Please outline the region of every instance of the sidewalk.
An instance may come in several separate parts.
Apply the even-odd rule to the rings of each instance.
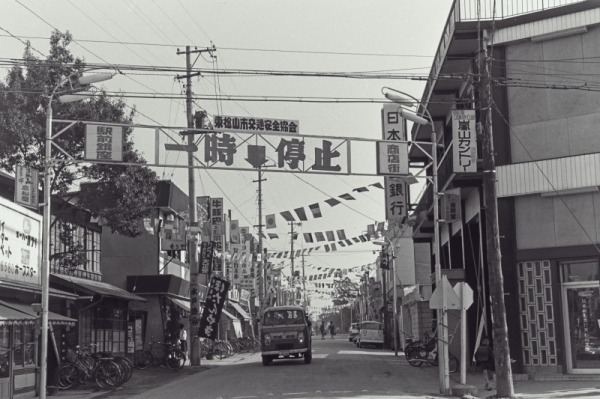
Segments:
[[[562,398],[566,399],[589,398],[600,398],[600,375],[589,375],[586,380],[569,381],[561,380],[548,380],[544,381],[526,380],[513,381],[514,386],[515,396],[524,399],[535,399]],[[489,391],[484,390],[485,383],[482,373],[476,373],[474,374],[467,372],[466,380],[467,384],[478,388],[478,393],[475,397],[484,398],[496,398],[496,389]],[[422,367],[422,369],[438,381],[438,367]],[[455,373],[450,375],[450,385],[452,386],[460,384],[460,373]]]
[[[246,353],[242,354],[237,354],[228,358],[220,360],[216,358],[212,360],[202,359],[200,367],[191,367],[188,360],[182,370],[175,372],[165,367],[150,367],[145,370],[135,370],[131,379],[122,386],[112,390],[103,390],[93,384],[77,388],[77,387],[67,390],[60,390],[56,396],[68,399],[88,399],[125,398],[140,394],[157,387],[188,376],[196,374],[211,368],[230,365],[247,363],[260,361],[260,353]]]

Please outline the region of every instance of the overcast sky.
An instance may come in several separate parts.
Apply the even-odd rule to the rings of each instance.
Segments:
[[[3,0],[0,27],[25,40],[30,40],[34,48],[45,55],[49,50],[48,38],[53,28],[71,33],[76,42],[70,46],[73,53],[89,62],[185,67],[185,56],[175,54],[186,45],[201,48],[216,46],[216,61],[205,54],[197,60],[195,67],[215,69],[253,69],[281,71],[411,73],[422,75],[429,72],[452,1],[448,0],[343,1],[277,1],[107,0],[55,0],[51,1]],[[210,99],[196,101],[195,110],[202,106],[211,116],[216,114],[298,120],[302,134],[377,139],[381,137],[380,104],[321,104],[294,102],[266,102],[216,101],[215,92],[225,95],[354,98],[382,98],[381,88],[388,85],[421,98],[424,82],[405,79],[356,79],[327,77],[223,76],[208,75],[193,78],[194,94],[214,96]],[[304,233],[344,229],[348,238],[362,234],[367,225],[384,219],[383,191],[371,187],[369,192],[353,194],[356,199],[331,208],[322,201],[383,180],[377,177],[295,175],[287,173],[267,173],[263,184],[264,214],[277,214],[277,228],[265,232],[278,233],[280,240],[264,240],[268,250],[289,250],[288,226],[278,213],[284,211],[319,203],[323,214],[321,219],[310,218],[300,227]],[[230,209],[242,227],[257,224],[255,172],[211,171],[200,170],[197,174],[196,194],[225,198],[225,209]],[[126,72],[103,84],[109,91],[182,94],[185,81],[177,81],[173,73]],[[136,123],[185,127],[185,102],[180,100],[128,98],[126,102],[140,110]],[[373,262],[375,246],[368,243],[330,253],[312,253],[306,263],[324,267],[351,267]],[[22,58],[24,44],[2,31],[0,37],[1,58]],[[187,193],[187,169],[157,168],[158,177],[170,178]],[[135,136],[137,146],[149,159],[153,159],[154,137],[149,130],[138,130]],[[375,152],[353,154],[353,167],[375,168]],[[184,162],[186,156],[162,153],[161,162]],[[86,40],[113,42],[100,43]]]

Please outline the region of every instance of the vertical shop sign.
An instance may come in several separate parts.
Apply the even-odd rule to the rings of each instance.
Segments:
[[[114,126],[90,124],[86,124],[85,132],[84,157],[85,160],[123,162],[123,157],[124,138],[123,127],[119,126]]]
[[[400,117],[398,112],[399,104],[395,103],[385,104],[382,109],[382,118],[383,140],[391,140],[406,141],[406,120]]]
[[[452,110],[453,151],[453,169],[454,173],[470,173],[477,172],[477,150],[476,141],[475,110]]]
[[[215,243],[211,241],[209,242],[202,242],[201,245],[199,265],[199,274],[210,274],[212,270],[212,266],[214,251]]]
[[[445,191],[443,196],[441,198],[442,202],[441,211],[441,218],[444,222],[449,223],[456,222],[462,220],[462,214],[461,201],[460,188]]]
[[[15,166],[16,171],[15,180],[15,189],[14,202],[20,205],[38,210],[39,206],[39,173],[37,170],[20,165]]]
[[[135,351],[134,329],[134,323],[132,322],[128,322],[127,337],[127,353],[130,354],[134,353]]]
[[[223,198],[212,198],[210,210],[211,214],[212,240],[215,244],[215,250],[222,255],[224,253],[223,236]],[[223,269],[223,257],[219,256],[214,258],[213,263],[213,271],[215,272],[222,273]]]
[[[398,178],[386,177],[385,181],[386,209],[386,218],[390,223],[401,222],[407,215],[407,185],[404,179]]]
[[[198,336],[202,338],[207,338],[212,340],[216,339],[218,330],[217,326],[219,322],[221,313],[225,302],[230,285],[229,282],[219,277],[213,277],[211,281],[205,302],[204,310],[203,311],[198,332]]]
[[[408,150],[408,143],[402,142],[395,143],[379,141],[377,144],[377,175],[398,176],[407,176],[409,173]]]

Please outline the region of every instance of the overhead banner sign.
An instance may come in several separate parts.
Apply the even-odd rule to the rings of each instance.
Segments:
[[[101,161],[110,161],[123,162],[124,135],[123,126],[98,125],[94,124],[86,124],[85,131],[84,159],[92,161],[96,160]]]
[[[42,259],[42,216],[27,210],[5,199],[0,197],[0,280],[6,280],[41,285],[40,266]]]
[[[401,178],[394,178],[388,177],[385,179],[386,211],[386,219],[392,224],[397,222],[400,223],[407,215],[407,183]]]
[[[453,151],[453,173],[470,173],[477,172],[477,156],[475,110],[452,110]]]
[[[381,142],[377,142],[377,175],[398,176],[407,176],[409,173],[408,150],[408,143],[402,142],[395,143],[391,142],[379,141]]]
[[[18,204],[27,207],[37,209],[39,208],[39,174],[38,170],[19,165],[15,165],[15,192],[14,201]]]
[[[224,304],[227,298],[227,293],[231,284],[227,281],[218,277],[212,277],[206,298],[206,299],[198,331],[198,336],[202,338],[207,338],[213,340],[217,338],[218,329],[218,325]]]
[[[227,129],[233,131],[256,132],[274,132],[299,133],[299,120],[263,118],[256,118],[237,116],[215,115],[213,120],[215,129]]]

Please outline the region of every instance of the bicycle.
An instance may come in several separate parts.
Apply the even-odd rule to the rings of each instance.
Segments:
[[[82,349],[78,346],[73,349],[67,349],[67,359],[69,363],[63,365],[56,371],[55,378],[55,382],[60,389],[68,389],[76,385],[85,384],[92,378],[101,389],[110,389],[114,387],[119,386],[128,380],[131,376],[126,370],[125,364],[120,361],[117,363],[109,352],[101,352],[97,354],[92,354],[91,349],[96,344],[91,344],[90,346]]]
[[[184,366],[186,358],[184,353],[177,347],[176,343],[162,343],[154,340],[154,337],[151,337],[151,341],[149,343],[148,349],[142,352],[140,360],[137,363],[137,367],[142,370],[147,368],[151,364],[155,367],[165,365],[170,369],[174,371],[179,371]],[[158,346],[160,346],[164,352],[162,358],[156,354],[154,349]]]
[[[433,336],[425,345],[414,348],[409,352],[405,352],[408,362],[415,367],[421,367],[424,363],[430,366],[438,366],[438,357],[437,338]],[[448,369],[449,373],[453,373],[457,371],[459,367],[459,361],[452,353],[448,353],[449,357],[448,362]]]

